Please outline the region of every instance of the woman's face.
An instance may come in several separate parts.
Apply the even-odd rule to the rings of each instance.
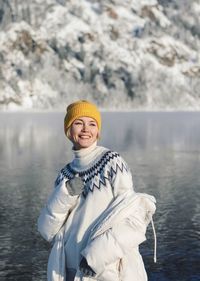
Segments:
[[[96,122],[93,118],[87,117],[80,117],[73,122],[69,130],[69,139],[71,140],[74,145],[74,149],[78,150],[79,149],[83,148],[87,148],[90,146],[97,140],[99,133],[98,127]]]

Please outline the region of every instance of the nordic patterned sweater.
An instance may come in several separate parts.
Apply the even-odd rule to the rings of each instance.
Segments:
[[[74,158],[72,162],[68,164],[61,170],[55,183],[55,188],[60,185],[61,182],[69,180],[77,176],[81,177],[84,185],[83,191],[80,196],[71,196],[67,195],[70,199],[73,206],[65,224],[65,234],[64,238],[65,244],[66,267],[68,271],[74,271],[78,270],[82,252],[87,244],[90,231],[101,215],[105,210],[117,197],[123,193],[133,191],[133,186],[131,173],[126,163],[118,153],[97,145],[95,143],[88,148],[75,151],[74,149]],[[60,188],[63,198],[66,196],[67,191]],[[52,240],[52,237],[47,239]],[[52,194],[50,201],[52,200]],[[72,197],[77,197],[76,199]]]

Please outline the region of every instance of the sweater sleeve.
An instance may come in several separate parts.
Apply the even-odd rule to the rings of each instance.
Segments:
[[[131,172],[127,164],[123,158],[117,153],[113,153],[115,157],[113,157],[112,161],[111,161],[109,169],[110,169],[110,179],[113,190],[114,196],[115,198],[120,195],[127,192],[133,192],[134,194],[134,190],[132,176]]]
[[[45,240],[49,241],[50,243],[54,237],[60,229],[65,221],[72,207],[76,204],[78,196],[70,196],[65,185],[66,180],[60,173],[55,183],[55,188],[48,199],[47,203],[43,209],[42,210],[40,215],[38,219],[38,230]]]

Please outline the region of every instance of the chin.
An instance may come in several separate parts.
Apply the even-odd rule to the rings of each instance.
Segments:
[[[91,146],[94,142],[90,142],[92,143],[80,143],[78,144],[80,148],[87,148]]]
[[[82,144],[84,145],[79,145],[81,149],[82,148],[87,148],[91,146],[93,144]]]

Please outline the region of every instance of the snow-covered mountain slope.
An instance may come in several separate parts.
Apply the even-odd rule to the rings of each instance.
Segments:
[[[9,4],[9,1],[2,1],[0,8],[0,19],[1,23],[0,38],[0,110],[35,109],[63,109],[68,103],[77,99],[90,99],[103,108],[110,109],[200,109],[200,1],[190,1],[190,5],[183,1],[167,1],[145,0],[111,0],[99,1],[73,0],[69,1],[61,0],[57,1],[49,0],[45,1],[39,0],[28,1],[18,0]]]

